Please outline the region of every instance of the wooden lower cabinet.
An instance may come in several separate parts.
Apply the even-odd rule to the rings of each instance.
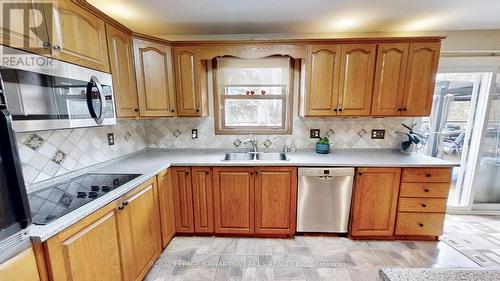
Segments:
[[[296,219],[296,203],[297,181],[297,171],[296,167],[260,167],[256,169],[255,192],[255,234],[281,234],[292,235],[295,233]]]
[[[255,194],[254,183],[254,168],[240,167],[217,167],[213,169],[215,224],[215,232],[223,234],[254,234],[255,230],[254,219],[254,198]]]
[[[150,179],[119,199],[107,205],[51,238],[44,243],[44,249],[50,280],[142,280],[161,251],[160,223],[157,187],[155,179]]]
[[[160,211],[160,216],[162,239],[162,243],[164,249],[171,240],[175,234],[175,224],[174,207],[173,190],[171,172],[168,168],[157,176],[158,186],[159,201]]]
[[[359,168],[355,177],[354,196],[351,215],[351,229],[350,233],[352,237],[363,236],[374,237],[393,236],[394,231],[397,206],[401,174],[401,168]]]
[[[120,235],[120,244],[122,260],[127,275],[124,276],[126,280],[142,280],[151,267],[153,263],[160,254],[162,249],[161,242],[161,234],[157,185],[155,180],[151,179],[140,186],[128,194],[122,204],[123,208],[118,208],[118,227]]]
[[[29,281],[35,281],[44,280],[40,277],[37,265],[37,263],[33,249],[29,248],[1,264],[0,265],[0,280],[4,280]]]
[[[212,174],[210,167],[191,167],[192,180],[193,202],[194,226],[194,231],[197,233],[214,233],[214,222],[213,199]]]
[[[193,202],[191,175],[189,167],[172,167],[172,180],[174,200],[174,207],[176,231],[178,233],[194,233],[194,227]]]
[[[120,247],[118,237],[118,228],[117,216],[114,204],[110,204],[84,219],[45,242],[45,253],[49,270],[50,280],[58,281],[59,280],[122,280],[127,268],[121,266]]]

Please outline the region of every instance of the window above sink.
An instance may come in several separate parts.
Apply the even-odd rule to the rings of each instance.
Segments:
[[[270,57],[259,59],[246,59],[225,57],[216,59],[215,79],[216,83],[215,102],[216,109],[215,120],[216,134],[246,134],[250,133],[259,134],[271,133],[276,134],[291,134],[291,110],[293,86],[293,72],[294,62],[290,57]]]

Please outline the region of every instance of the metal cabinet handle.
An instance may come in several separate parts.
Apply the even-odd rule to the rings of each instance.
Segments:
[[[358,172],[358,175],[361,176],[364,174],[362,172]]]
[[[433,175],[429,173],[428,174],[427,172],[426,177],[431,177]]]
[[[402,108],[398,108],[397,111],[402,112],[403,111]]]
[[[424,209],[427,205],[425,204],[421,204],[421,205]]]
[[[207,171],[204,173],[208,175],[210,173]]]
[[[332,111],[337,112],[339,110],[337,108],[333,108]]]
[[[43,48],[48,49],[50,49],[52,47],[50,43],[51,42],[45,41],[43,43]]]
[[[188,175],[189,173],[189,171],[186,171],[185,174]]]
[[[341,112],[342,112],[343,108],[339,108],[338,111]]]
[[[200,112],[200,109],[196,109],[196,112]]]
[[[173,109],[170,111],[173,113],[176,111]]]
[[[431,189],[425,188],[424,187],[424,192],[429,192],[430,190]]]
[[[420,223],[417,224],[421,227],[424,227],[424,224]]]
[[[407,111],[407,108],[403,108],[402,111]]]
[[[130,203],[128,201],[124,201],[122,204],[124,206],[126,206]]]
[[[63,49],[62,48],[60,45],[54,45],[52,48],[55,50],[59,51]]]
[[[124,208],[123,204],[121,205],[116,208],[120,211],[122,211]]]

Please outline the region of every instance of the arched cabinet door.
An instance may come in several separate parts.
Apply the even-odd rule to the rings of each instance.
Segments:
[[[340,45],[334,45],[331,44],[327,45],[307,45],[306,92],[304,97],[305,107],[304,115],[309,116],[335,116],[338,102],[340,65]]]
[[[373,94],[371,114],[377,116],[398,116],[402,114],[404,88],[405,82],[405,77],[408,57],[409,43],[386,43],[378,45],[377,58]]]
[[[338,101],[338,115],[353,116],[364,116],[370,115],[372,96],[372,91],[376,51],[377,44],[343,44],[341,50],[341,62],[340,91]]]
[[[111,72],[112,73],[114,94],[117,117],[136,117],[139,113],[137,97],[137,92],[136,81],[133,64],[132,47],[132,42],[130,34],[124,32],[106,23],[107,38]]]
[[[144,40],[137,38],[133,38],[135,66],[140,116],[149,117],[166,117],[175,115],[175,107],[174,84],[172,68],[172,50],[171,46],[154,42]]]
[[[105,24],[103,20],[69,0],[54,1],[51,9],[45,10],[46,17],[52,17],[52,28],[48,30],[52,48],[52,56],[54,58],[84,66],[106,72],[110,72],[107,48]]]
[[[440,52],[440,42],[430,42],[425,43],[411,43],[409,50],[408,61],[403,102],[403,116],[426,116],[430,115],[432,104],[432,100],[434,89]]]

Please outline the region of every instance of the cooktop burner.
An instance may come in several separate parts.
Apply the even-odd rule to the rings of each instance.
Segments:
[[[134,179],[141,175],[137,174],[105,174],[89,173],[74,178],[66,182],[51,186],[29,194],[29,199],[33,223],[39,225],[44,225],[84,205]]]

